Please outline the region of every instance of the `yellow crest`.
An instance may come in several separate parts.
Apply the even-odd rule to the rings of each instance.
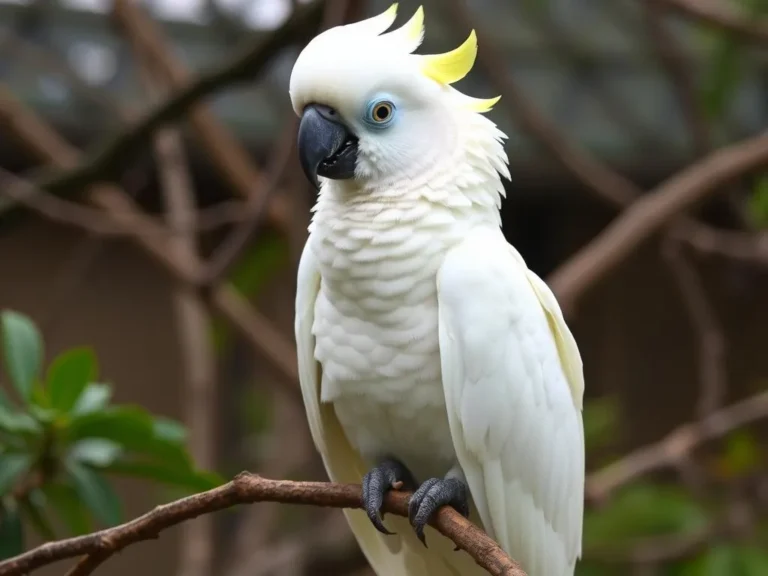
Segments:
[[[477,43],[476,32],[472,30],[468,38],[458,47],[446,53],[429,55],[415,55],[419,60],[419,70],[427,77],[443,85],[450,85],[464,78],[473,67],[477,54]],[[397,15],[398,3],[393,3],[384,13],[350,25],[356,30],[379,35],[384,39],[391,42],[393,46],[411,53],[420,46],[424,35],[424,10],[421,5],[409,20],[399,28],[386,33],[385,30],[391,26]],[[466,105],[475,112],[487,112],[498,102],[500,96],[488,99],[475,98],[464,95]]]

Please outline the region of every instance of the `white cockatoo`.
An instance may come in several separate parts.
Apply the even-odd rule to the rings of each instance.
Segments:
[[[533,576],[572,576],[581,551],[585,461],[582,415],[583,375],[580,353],[552,292],[502,235],[499,210],[504,189],[500,176],[509,177],[502,132],[483,115],[498,99],[473,99],[450,87],[472,69],[478,48],[474,31],[458,49],[439,55],[413,55],[422,40],[424,12],[421,8],[401,27],[388,32],[396,16],[397,4],[376,17],[323,31],[304,48],[291,71],[290,98],[299,117],[298,152],[303,170],[320,191],[298,270],[295,327],[301,387],[311,433],[331,481],[363,483],[362,509],[344,512],[366,557],[379,576],[476,576],[485,572],[466,554],[426,524],[441,505],[449,505],[478,524]],[[411,489],[410,518],[387,517],[385,529],[380,510],[386,490]]]

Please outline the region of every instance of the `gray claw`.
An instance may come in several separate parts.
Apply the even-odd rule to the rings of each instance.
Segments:
[[[362,505],[375,528],[382,533],[388,535],[395,534],[382,525],[383,514],[381,510],[386,492],[393,489],[414,489],[416,483],[410,471],[400,461],[393,459],[387,459],[371,470],[364,476],[362,484]]]
[[[444,479],[432,478],[425,481],[416,491],[411,498],[409,504],[409,520],[415,530],[417,536],[422,543],[427,546],[424,532],[424,528],[439,508],[445,505],[450,505],[458,512],[465,517],[469,517],[468,488],[464,482],[454,478]]]

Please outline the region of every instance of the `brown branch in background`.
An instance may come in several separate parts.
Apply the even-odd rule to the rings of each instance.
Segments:
[[[450,9],[452,23],[456,26],[475,28],[480,38],[486,38],[478,50],[478,61],[485,71],[487,79],[494,85],[523,131],[550,152],[555,159],[591,192],[604,201],[615,206],[625,208],[644,195],[644,191],[629,180],[572,143],[547,119],[525,95],[509,73],[503,57],[490,40],[490,35],[484,34],[462,0],[451,0],[447,5]],[[557,281],[561,292],[567,297],[568,305],[563,309],[566,314],[573,313],[578,299],[598,276],[591,275],[589,269],[583,271],[578,268],[590,263],[586,253],[581,253],[557,269],[546,281],[550,282]],[[675,214],[675,219],[668,231],[685,242],[692,233],[697,233],[697,240],[717,235],[713,229],[682,214]],[[741,238],[741,246],[749,245],[749,250],[730,250],[729,254],[751,263],[768,264],[768,259],[762,258],[762,249],[753,245],[750,236],[746,235]],[[711,243],[699,241],[692,245],[698,249],[709,249],[713,252],[722,254]],[[619,262],[628,252],[606,265],[605,270]],[[584,282],[579,281],[581,276],[588,280]]]
[[[681,171],[635,202],[574,256],[558,268],[548,279],[566,315],[573,313],[580,296],[623,261],[630,253],[676,218],[705,199],[721,186],[762,167],[768,166],[768,135],[762,135],[721,149]]]
[[[360,508],[362,499],[360,485],[316,482],[298,482],[266,479],[243,471],[226,485],[160,506],[142,516],[124,524],[88,535],[44,544],[20,555],[0,562],[0,576],[19,576],[61,560],[86,555],[101,555],[110,556],[129,545],[158,537],[163,530],[204,514],[208,514],[238,505],[268,501],[324,507],[347,508]],[[437,513],[431,525],[469,555],[493,576],[525,576],[525,572],[483,531],[450,507],[443,507]],[[407,517],[410,494],[406,492],[392,491],[385,496],[383,512]]]
[[[699,342],[699,375],[700,389],[697,410],[698,417],[703,418],[720,406],[726,391],[727,383],[725,360],[725,339],[714,309],[708,300],[705,289],[690,258],[683,251],[681,245],[682,240],[678,235],[668,234],[663,245],[662,255],[681,292],[682,302],[687,310]],[[665,68],[679,100],[681,112],[685,119],[695,155],[699,157],[709,152],[712,147],[708,123],[696,92],[695,83],[690,64],[686,61],[682,49],[666,28],[663,18],[665,13],[663,0],[646,0],[645,14],[651,38],[651,45],[655,47],[660,61]]]
[[[645,6],[644,12],[651,38],[650,44],[655,50],[659,60],[666,70],[679,101],[679,109],[685,120],[691,139],[692,146],[697,157],[707,154],[711,149],[711,139],[708,125],[704,111],[697,96],[693,71],[690,64],[684,57],[683,51],[672,34],[667,29],[664,20],[664,0],[644,0]]]
[[[566,140],[554,124],[547,119],[526,96],[507,71],[508,66],[504,58],[490,40],[491,36],[483,32],[463,0],[451,0],[445,4],[449,7],[452,23],[457,27],[475,29],[480,40],[477,58],[478,62],[484,70],[486,77],[502,95],[502,101],[513,114],[522,130],[545,148],[571,173],[602,199],[612,205],[624,206],[629,204],[643,192],[630,181],[606,167],[596,159]]]
[[[768,46],[768,21],[738,14],[733,9],[724,7],[728,3],[696,0],[660,0],[669,10],[687,18],[709,26],[733,32],[741,38],[749,40]],[[647,2],[654,0],[643,0]]]
[[[174,287],[173,298],[182,363],[183,385],[179,392],[184,423],[189,433],[189,451],[200,469],[217,469],[216,446],[217,427],[216,420],[217,409],[216,360],[210,337],[211,320],[208,308],[195,284],[178,282]],[[194,187],[180,133],[177,129],[162,128],[153,135],[153,146],[158,165],[160,184],[166,209],[166,220],[171,227],[195,217],[196,201]],[[205,516],[182,526],[178,573],[185,576],[205,576],[213,572],[215,526],[211,517]],[[159,101],[167,91],[151,60],[142,57],[141,51],[134,45],[134,53],[150,104]],[[173,236],[169,241],[169,249],[175,258],[194,264],[199,261],[199,248],[194,233]]]
[[[88,191],[88,201],[103,209],[107,215],[131,234],[153,259],[163,266],[173,277],[183,282],[201,283],[203,276],[202,262],[197,262],[193,265],[174,258],[168,249],[169,235],[156,220],[142,213],[129,196],[116,187],[108,185],[94,185]],[[211,289],[210,301],[222,315],[255,347],[263,352],[267,358],[292,382],[298,382],[295,347],[269,321],[258,312],[233,288],[225,283]],[[0,85],[0,120],[13,119],[7,125],[8,131],[22,147],[28,150],[41,160],[59,167],[76,164],[79,158],[79,152],[68,144],[44,122]],[[284,387],[297,401],[301,401],[299,388],[295,385]]]
[[[265,178],[250,159],[247,151],[214,116],[206,105],[198,104],[199,97],[188,101],[189,108],[186,112],[196,136],[217,169],[238,194],[244,198],[266,195],[268,190]],[[147,15],[140,6],[130,0],[116,0],[114,4],[113,17],[135,44],[158,69],[176,90],[170,97],[171,101],[190,84],[190,76],[179,59],[175,57],[168,43],[164,40],[158,27]],[[296,10],[278,32],[248,51],[241,61],[248,62],[248,73],[243,80],[258,72],[274,55],[291,43],[307,38],[316,31],[316,25],[320,22],[324,1],[317,0],[308,7],[302,7]],[[290,218],[289,207],[280,194],[273,194],[267,206],[269,219],[282,228]],[[216,89],[232,84],[233,77],[224,81],[219,77],[214,85]]]
[[[680,426],[660,441],[637,450],[596,472],[589,475],[586,484],[586,495],[588,499],[598,503],[604,501],[613,491],[646,474],[666,466],[676,466],[681,459],[688,457],[691,452],[702,443],[720,438],[732,431],[768,417],[768,392],[763,392],[716,411],[702,419]]]
[[[259,194],[250,195],[242,209],[251,217],[244,220],[235,228],[210,257],[205,271],[205,281],[207,285],[214,285],[225,279],[230,270],[257,231],[265,208],[276,193],[279,184],[289,166],[295,149],[294,145],[298,123],[296,118],[291,118],[283,132],[279,142],[274,147],[272,157],[268,164],[267,173],[262,184],[263,188]]]
[[[725,395],[727,387],[727,374],[725,359],[725,338],[714,309],[708,300],[705,289],[692,262],[682,254],[680,243],[674,240],[668,240],[663,247],[663,254],[670,264],[669,269],[675,277],[682,296],[681,300],[687,309],[699,341],[698,364],[700,391],[697,407],[698,418],[704,418],[720,406]]]
[[[85,161],[74,166],[70,164],[64,172],[60,168],[38,182],[43,188],[55,193],[79,190],[85,185],[107,177],[114,169],[148,140],[153,132],[159,127],[175,120],[186,112],[189,107],[226,86],[251,79],[271,60],[272,56],[287,46],[304,40],[312,34],[320,17],[323,4],[323,0],[317,0],[298,8],[280,28],[260,36],[256,41],[239,55],[216,70],[199,76],[197,80],[174,84],[178,88],[171,97],[145,114],[128,130],[120,133],[99,151]],[[130,15],[143,16],[132,1],[115,2],[115,14],[123,26],[132,21]],[[226,159],[224,152],[235,154],[234,139],[224,137],[216,141],[217,151],[208,150],[214,157]],[[134,34],[137,40],[145,38],[153,23],[144,16]],[[256,183],[242,180],[243,173],[238,178],[238,187],[243,186],[249,190]],[[279,206],[273,204],[276,218],[280,219]],[[220,129],[217,133],[220,137],[224,131]],[[214,123],[209,121],[208,128]],[[228,174],[232,178],[238,175]]]

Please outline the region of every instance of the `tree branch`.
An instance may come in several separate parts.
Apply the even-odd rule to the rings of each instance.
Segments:
[[[101,208],[118,225],[131,234],[152,258],[177,279],[183,282],[201,283],[205,277],[201,261],[188,262],[175,258],[169,247],[169,235],[166,229],[155,219],[141,212],[129,196],[115,186],[101,184],[91,186],[88,199],[92,204]],[[292,382],[298,382],[298,372],[294,346],[267,319],[251,306],[237,291],[227,284],[220,284],[210,289],[210,302],[255,348],[259,350]],[[63,140],[46,124],[0,85],[0,119],[8,118],[10,130],[20,144],[41,159],[60,167],[75,164],[79,158],[79,152]],[[297,386],[284,387],[298,401],[302,400]],[[276,386],[280,383],[270,379]]]
[[[127,523],[88,535],[47,543],[20,555],[0,562],[0,576],[21,576],[41,567],[61,560],[87,555],[78,565],[83,566],[89,563],[93,567],[127,546],[142,541],[157,538],[163,530],[194,518],[238,505],[267,501],[325,507],[346,508],[361,508],[361,489],[359,485],[316,482],[298,482],[266,479],[244,471],[226,485],[163,505]],[[482,567],[495,576],[525,576],[525,572],[484,532],[450,507],[442,507],[431,525],[466,552]],[[410,493],[393,491],[386,495],[383,511],[407,518]],[[76,574],[83,576],[91,572],[84,568]]]
[[[761,167],[768,165],[768,135],[763,134],[716,151],[678,173],[635,202],[610,224],[577,254],[562,265],[549,276],[548,282],[557,296],[566,315],[573,313],[578,300],[584,292],[607,274],[626,258],[633,250],[676,218],[716,191],[718,187]]]
[[[248,80],[262,69],[274,55],[287,46],[305,39],[314,29],[321,16],[324,1],[318,0],[309,4],[300,6],[283,26],[258,38],[253,45],[224,66],[199,76],[197,80],[183,86],[167,99],[141,116],[132,128],[117,135],[100,150],[86,158],[74,168],[65,171],[55,170],[53,174],[43,177],[38,183],[42,188],[57,194],[75,191],[95,181],[108,179],[116,166],[134,153],[139,147],[147,142],[155,130],[185,114],[190,106],[226,87]]]
[[[586,484],[586,494],[588,499],[597,502],[605,500],[612,491],[654,470],[667,466],[675,465],[689,455],[691,451],[704,442],[722,437],[732,431],[764,418],[768,418],[768,392],[763,392],[714,412],[703,419],[680,426],[659,442],[641,448],[596,472],[589,475]]]
[[[732,10],[722,7],[723,2],[703,2],[699,0],[661,0],[668,9],[697,22],[732,32],[742,37],[768,46],[768,21],[755,19],[745,16],[739,15]],[[647,2],[655,0],[643,0]]]

